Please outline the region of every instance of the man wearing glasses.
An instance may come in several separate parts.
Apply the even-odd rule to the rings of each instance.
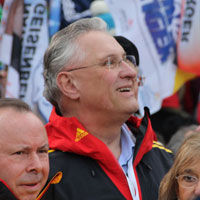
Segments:
[[[46,127],[48,133],[50,149],[54,150],[50,154],[50,178],[53,173],[58,170],[63,172],[63,176],[62,180],[59,184],[49,188],[44,199],[68,200],[120,200],[131,199],[156,200],[158,196],[158,189],[160,181],[164,175],[168,170],[172,163],[170,151],[166,149],[155,141],[156,138],[151,126],[148,109],[145,109],[145,117],[140,119],[133,115],[138,111],[138,84],[142,79],[138,77],[138,56],[132,50],[130,55],[127,55],[125,46],[119,44],[120,40],[109,35],[106,29],[106,24],[100,18],[86,18],[75,22],[55,34],[45,54],[44,61],[44,70],[45,86],[44,95],[54,106],[49,122]],[[134,45],[125,39],[123,42],[130,45],[130,50]]]

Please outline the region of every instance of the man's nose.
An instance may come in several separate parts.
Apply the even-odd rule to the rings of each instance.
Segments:
[[[120,77],[122,78],[126,78],[126,77],[130,78],[134,78],[138,76],[137,75],[138,71],[136,66],[132,66],[132,65],[127,63],[123,61],[120,63],[120,69],[121,69],[120,73]]]
[[[30,157],[29,163],[27,167],[27,171],[31,172],[29,171],[34,171],[38,173],[39,172],[42,170],[42,163],[38,154],[37,153],[33,153]]]

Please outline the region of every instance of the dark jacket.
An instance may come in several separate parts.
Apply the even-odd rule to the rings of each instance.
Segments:
[[[42,199],[49,200],[119,200],[132,199],[126,177],[120,165],[113,155],[109,150],[106,145],[91,134],[86,131],[76,118],[66,118],[57,115],[54,110],[51,115],[50,120],[46,127],[49,139],[50,148],[55,149],[50,155],[50,175],[57,171],[63,171],[63,180],[57,185],[52,185]],[[131,117],[127,122],[128,126],[134,134],[136,138],[136,143],[133,161],[133,167],[138,185],[140,199],[147,200],[154,200],[158,199],[158,189],[161,180],[172,164],[172,153],[154,140],[156,139],[154,132],[151,127],[148,111],[147,109],[143,119],[139,119],[135,117]]]
[[[4,181],[0,179],[0,200],[17,200],[17,199],[11,191],[7,185]]]

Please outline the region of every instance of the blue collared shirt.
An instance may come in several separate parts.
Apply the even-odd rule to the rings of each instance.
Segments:
[[[128,174],[128,163],[131,158],[133,158],[134,152],[135,143],[135,139],[134,136],[131,136],[132,134],[126,124],[124,124],[122,125],[121,138],[121,152],[120,156],[118,160],[119,163],[123,169],[126,175]]]
[[[126,175],[127,180],[131,194],[134,200],[139,200],[139,193],[136,179],[135,174],[133,168],[133,160],[135,143],[136,139],[133,135],[129,129],[126,124],[123,124],[121,134],[121,153],[118,161],[121,166],[123,170]]]

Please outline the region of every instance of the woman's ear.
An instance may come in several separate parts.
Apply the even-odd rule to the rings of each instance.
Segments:
[[[57,84],[63,95],[67,96],[67,97],[75,100],[79,98],[79,92],[76,86],[74,78],[69,72],[63,71],[64,72],[59,72],[57,76]]]

